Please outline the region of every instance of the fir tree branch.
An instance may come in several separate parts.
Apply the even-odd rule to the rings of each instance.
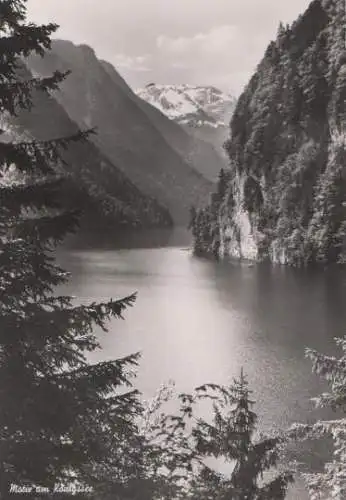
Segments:
[[[88,139],[91,135],[95,133],[95,128],[83,131],[79,131],[72,135],[65,137],[43,141],[34,141],[15,143],[0,143],[0,164],[8,168],[14,164],[19,171],[38,176],[41,174],[46,175],[56,173],[55,164],[60,161],[66,164],[62,156],[62,151],[66,151],[71,143],[79,143]]]
[[[66,181],[66,178],[57,176],[53,178],[47,178],[32,182],[28,182],[17,184],[13,184],[9,186],[0,185],[0,196],[2,207],[20,214],[23,207],[39,210],[46,208],[55,209],[59,208],[60,204],[58,200],[60,193],[60,191]]]
[[[27,24],[17,24],[13,26],[11,35],[0,37],[0,73],[3,78],[12,79],[18,67],[18,59],[28,57],[31,53],[35,53],[43,57],[45,52],[51,48],[51,42],[50,35],[55,32],[58,26],[54,23],[38,26],[32,23]]]
[[[9,81],[4,81],[0,76],[0,112],[7,112],[11,114],[11,116],[17,116],[19,111],[24,109],[29,110],[33,107],[32,94],[35,91],[47,92],[56,90],[59,88],[59,84],[69,75],[69,71],[63,73],[56,70],[51,77],[41,78],[33,78],[29,80],[17,81],[19,80]]]
[[[13,227],[13,231],[17,238],[21,238],[36,244],[42,248],[46,245],[51,245],[55,246],[64,240],[67,234],[75,232],[79,225],[80,212],[75,211],[68,211],[54,215],[40,216],[19,220]]]

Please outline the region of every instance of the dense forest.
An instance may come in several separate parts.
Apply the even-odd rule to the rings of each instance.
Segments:
[[[102,303],[76,304],[73,297],[58,295],[57,286],[68,281],[68,274],[55,263],[54,251],[68,234],[77,230],[80,213],[65,203],[63,153],[69,143],[85,140],[91,132],[84,130],[71,136],[53,140],[0,141],[1,166],[0,173],[0,500],[21,498],[79,498],[129,500],[227,500],[283,499],[296,471],[293,464],[286,463],[284,449],[291,440],[317,438],[329,433],[335,440],[335,456],[320,474],[304,474],[311,493],[325,491],[325,498],[346,498],[346,420],[342,419],[310,425],[300,424],[278,435],[257,437],[257,420],[250,389],[243,373],[227,387],[208,384],[200,387],[192,394],[177,394],[180,410],[174,415],[165,412],[165,404],[174,394],[164,387],[152,402],[144,402],[137,390],[133,370],[140,361],[138,354],[94,364],[87,362],[87,354],[99,350],[100,346],[94,331],[97,326],[106,331],[109,318],[122,318],[127,308],[134,305],[135,295]],[[8,0],[0,2],[1,35],[0,40],[0,103],[2,115],[15,116],[19,109],[32,110],[32,93],[35,89],[54,90],[67,75],[57,72],[44,79],[34,77],[24,81],[18,77],[17,69],[21,58],[32,52],[41,55],[50,47],[52,34],[58,29],[54,24],[39,26],[26,22],[26,1]],[[317,404],[346,411],[346,339],[337,341],[343,353],[340,359],[326,357],[314,351],[307,351],[315,371],[327,380],[331,389],[317,400]],[[206,464],[211,456],[229,463],[229,474],[221,474]],[[212,412],[209,420],[199,418],[197,408],[201,401],[210,401]],[[214,202],[224,198],[229,181],[224,171],[220,176],[219,190]],[[270,477],[262,474],[272,470]]]
[[[346,254],[346,186],[345,180],[346,134],[345,128],[346,108],[345,6],[343,0],[326,1],[314,0],[306,11],[290,26],[279,25],[277,39],[269,44],[263,59],[240,97],[230,125],[230,137],[225,145],[230,160],[228,183],[221,200],[212,200],[209,207],[199,213],[194,230],[196,251],[211,254],[277,262],[298,266],[313,263],[343,262]]]

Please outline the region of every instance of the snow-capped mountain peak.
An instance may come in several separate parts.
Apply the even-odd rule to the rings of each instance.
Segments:
[[[171,119],[183,125],[195,127],[208,127],[215,128],[228,126],[227,125],[235,105],[235,98],[212,86],[204,86],[183,84],[173,85],[163,85],[151,83],[144,88],[137,91],[137,95],[154,106]]]

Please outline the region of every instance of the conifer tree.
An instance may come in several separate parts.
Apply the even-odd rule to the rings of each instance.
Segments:
[[[196,221],[197,211],[195,207],[193,206],[190,207],[189,216],[188,229],[193,229],[194,226]]]
[[[43,485],[52,489],[55,484],[76,480],[93,487],[97,485],[97,470],[99,465],[106,466],[109,460],[109,448],[112,444],[111,466],[117,461],[123,466],[117,480],[123,490],[131,473],[132,453],[127,453],[136,437],[135,416],[140,412],[136,394],[131,387],[129,371],[137,362],[136,354],[125,359],[89,365],[86,354],[100,348],[93,331],[94,327],[106,329],[109,318],[121,316],[125,308],[133,304],[135,297],[87,305],[76,305],[70,296],[58,296],[54,289],[68,279],[67,273],[56,265],[53,252],[68,232],[77,229],[78,213],[66,211],[60,202],[64,167],[60,154],[72,141],[85,140],[88,134],[83,132],[73,137],[59,138],[45,142],[0,139],[0,496],[1,500],[15,497],[11,492],[11,485]],[[26,0],[5,0],[0,2],[0,110],[2,123],[10,126],[11,118],[24,108],[30,110],[32,90],[47,92],[55,88],[68,75],[56,72],[50,78],[22,80],[19,76],[20,68],[25,58],[31,53],[42,55],[50,48],[50,37],[57,27],[53,24],[38,26],[26,21]]]
[[[214,238],[215,224],[212,223],[215,222],[214,212],[213,214],[209,206],[204,208],[200,209],[194,214],[193,223],[191,224],[193,239],[194,237],[194,253],[198,256],[205,256],[211,253]]]
[[[224,198],[226,193],[227,188],[228,176],[223,168],[222,167],[219,173],[217,187],[217,192],[219,199],[220,203]]]
[[[346,496],[346,336],[335,340],[342,352],[339,358],[322,354],[312,349],[307,349],[306,354],[313,364],[313,371],[325,379],[330,389],[313,400],[318,408],[330,408],[337,412],[337,419],[326,421],[321,420],[312,425],[304,424],[296,424],[290,430],[290,437],[300,440],[307,439],[325,439],[327,435],[333,437],[334,451],[331,461],[326,463],[323,471],[305,474],[304,475],[309,491],[312,500],[343,500]]]
[[[192,500],[278,500],[285,498],[288,486],[294,480],[290,471],[282,470],[276,473],[274,471],[279,465],[284,438],[280,436],[261,438],[255,438],[257,417],[252,408],[254,403],[251,399],[251,392],[242,371],[240,377],[228,387],[211,384],[204,385],[196,389],[193,395],[185,394],[179,395],[182,405],[180,414],[172,418],[171,431],[167,430],[163,433],[178,441],[182,456],[186,459],[182,466],[186,473],[186,487],[181,498]],[[213,407],[212,418],[208,420],[197,416],[198,403],[204,400],[211,400]],[[220,473],[206,463],[211,457],[222,460],[228,464],[229,473]],[[272,472],[270,481],[263,481],[263,473]]]

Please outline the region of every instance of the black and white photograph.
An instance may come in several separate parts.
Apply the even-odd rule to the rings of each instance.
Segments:
[[[346,500],[346,0],[0,0],[0,500]]]

